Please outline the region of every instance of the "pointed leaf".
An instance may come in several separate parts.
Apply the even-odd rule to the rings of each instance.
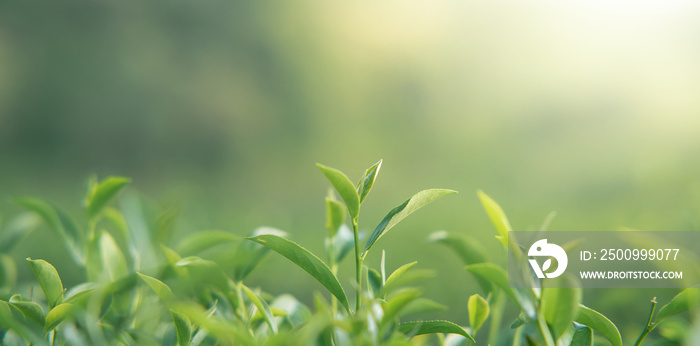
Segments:
[[[47,333],[55,328],[62,322],[66,319],[72,317],[75,311],[75,305],[68,303],[63,303],[53,308],[46,316],[44,329]]]
[[[415,314],[420,314],[428,312],[443,311],[447,310],[448,307],[442,304],[436,302],[430,299],[424,298],[418,298],[408,304],[399,314],[400,317]]]
[[[457,191],[444,189],[427,189],[419,192],[400,205],[391,210],[384,218],[375,229],[370,236],[366,244],[363,254],[363,257],[379,238],[401,221],[406,217],[424,206],[432,202],[445,196],[457,193]]]
[[[177,253],[184,257],[198,255],[207,250],[218,245],[231,243],[240,241],[241,237],[225,231],[214,230],[202,231],[194,233],[181,240],[177,247]]]
[[[516,297],[512,289],[508,283],[508,278],[506,272],[500,267],[491,263],[480,263],[466,266],[465,269],[477,276],[489,281],[489,282],[503,290],[506,295],[516,304],[520,305],[520,301]]]
[[[465,265],[477,264],[487,262],[488,258],[485,249],[478,240],[466,235],[458,233],[449,233],[445,231],[435,231],[429,237],[430,241],[445,245],[458,255]],[[477,276],[476,279],[478,283],[487,296],[493,289],[493,286],[489,281]]]
[[[250,242],[242,241],[237,246],[231,261],[234,271],[234,280],[238,282],[246,278],[266,257],[269,253],[269,248]],[[250,237],[267,234],[273,234],[284,238],[287,234],[285,232],[275,228],[269,227],[259,227],[252,232]]]
[[[11,302],[12,305],[22,312],[25,318],[36,323],[41,326],[44,326],[45,320],[44,313],[41,307],[36,303],[29,301],[19,301],[17,302]]]
[[[417,261],[415,261],[407,264],[405,264],[398,268],[387,278],[385,284],[384,282],[384,286],[389,286],[391,285],[398,280],[401,276],[414,267],[417,263]]]
[[[321,164],[317,164],[322,172],[336,189],[345,203],[349,213],[352,218],[356,218],[359,214],[360,200],[355,187],[345,174],[338,170]]]
[[[141,273],[137,273],[140,278],[158,295],[162,302],[166,302],[170,301],[174,297],[171,289],[166,284],[159,280],[150,276]]]
[[[410,303],[416,299],[421,295],[421,291],[414,288],[409,288],[397,292],[384,302],[381,304],[383,312],[381,323],[382,326],[385,326],[389,323],[393,322],[396,316]]]
[[[103,209],[125,186],[131,182],[130,178],[110,176],[106,178],[91,188],[86,199],[86,208],[89,219],[94,219]]]
[[[499,235],[497,237],[505,247],[508,247],[508,232],[512,231],[511,226],[505,214],[502,209],[497,203],[481,190],[477,190],[477,194],[480,199],[482,204],[491,220],[497,230]]]
[[[526,316],[524,313],[520,313],[520,314],[516,320],[514,320],[510,326],[511,329],[516,329],[528,323],[528,321]]]
[[[477,294],[470,296],[468,302],[468,306],[469,318],[470,324],[472,328],[472,333],[476,333],[481,327],[485,321],[488,317],[490,312],[489,304],[484,298]]]
[[[49,308],[52,308],[59,304],[63,301],[63,288],[61,280],[55,268],[49,263],[43,260],[33,260],[26,258],[45,296]]]
[[[688,311],[699,306],[700,304],[700,289],[696,288],[689,288],[684,290],[677,295],[667,304],[662,307],[657,314],[655,323],[657,325],[666,319],[683,312]]]
[[[109,282],[113,282],[126,276],[128,272],[126,260],[121,250],[112,236],[107,231],[102,231],[100,237],[99,242],[102,267],[102,273]]]
[[[335,235],[338,231],[341,226],[345,223],[347,215],[347,211],[345,206],[340,202],[330,197],[326,197],[326,227],[329,231],[331,237]]]
[[[338,280],[327,265],[316,256],[296,243],[281,237],[274,235],[263,235],[259,236],[246,238],[264,246],[274,251],[287,258],[308,273],[328,289],[330,293],[334,295],[347,310],[349,306],[347,297],[343,289]]]
[[[369,194],[381,168],[382,160],[380,160],[372,166],[366,170],[357,185],[357,192],[360,199],[359,201],[361,205],[368,194]]]
[[[571,325],[577,313],[581,298],[581,289],[569,286],[567,287],[547,287],[542,290],[542,309],[546,321],[555,340],[564,334]]]
[[[241,287],[245,293],[248,298],[259,311],[263,313],[266,322],[275,335],[278,331],[277,324],[274,316],[272,313],[268,304],[254,292],[244,285],[241,284]]]
[[[77,227],[74,222],[69,216],[59,209],[42,200],[34,198],[23,197],[13,199],[14,203],[39,215],[46,223],[64,242],[66,247],[77,262],[82,262],[82,249],[78,246],[82,244],[82,234]]]
[[[192,334],[192,326],[189,318],[185,315],[170,309],[170,313],[174,323],[177,337],[177,341],[180,346],[189,346]]]
[[[30,234],[41,222],[41,218],[33,212],[27,212],[19,215],[12,220],[0,233],[0,253],[9,253],[15,245],[22,239]]]
[[[401,333],[408,335],[418,335],[434,333],[448,333],[461,335],[469,339],[473,342],[475,342],[474,338],[461,327],[449,321],[436,320],[434,321],[417,321],[401,323],[398,328]]]
[[[622,346],[622,341],[620,333],[618,329],[613,322],[612,322],[606,317],[600,313],[583,305],[579,305],[578,311],[575,320],[576,322],[592,328],[600,333],[610,341],[613,346]]]
[[[591,327],[580,325],[575,326],[575,330],[571,341],[570,346],[593,346],[593,335]]]

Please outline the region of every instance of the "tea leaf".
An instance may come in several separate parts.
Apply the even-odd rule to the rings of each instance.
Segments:
[[[268,304],[254,292],[244,285],[240,284],[241,287],[250,301],[255,305],[259,311],[263,313],[266,322],[275,335],[278,331],[277,324],[274,316],[272,313]]]
[[[333,198],[327,196],[326,201],[326,227],[329,231],[331,237],[335,235],[338,231],[341,226],[345,223],[347,215],[347,211],[345,206],[341,203]]]
[[[281,237],[274,235],[262,235],[254,237],[245,238],[267,247],[285,257],[307,272],[329,290],[347,310],[349,307],[348,300],[344,291],[338,280],[325,263],[316,256],[296,243]]]
[[[48,332],[54,329],[62,322],[66,319],[72,317],[75,311],[74,305],[69,303],[64,303],[59,305],[58,305],[49,311],[49,312],[46,316],[44,328],[45,331]]]
[[[428,312],[443,311],[447,310],[448,307],[442,304],[436,302],[430,299],[424,298],[418,298],[408,304],[399,314],[399,316],[405,316],[415,314],[420,314]]]
[[[570,346],[593,346],[593,339],[592,330],[590,327],[579,325],[575,326],[575,330],[571,341]]]
[[[322,172],[336,189],[346,204],[350,216],[354,219],[359,216],[360,200],[355,187],[345,174],[338,170],[330,167],[325,166],[319,163],[316,164]]]
[[[445,333],[458,334],[463,336],[474,342],[475,342],[474,338],[461,327],[449,321],[435,320],[433,321],[417,321],[401,323],[398,328],[400,332],[409,336],[436,333]]]
[[[93,221],[95,218],[103,209],[125,186],[131,182],[130,178],[110,176],[104,179],[97,184],[92,186],[86,197],[86,208],[88,216]]]
[[[189,346],[192,334],[192,326],[189,318],[185,315],[170,309],[170,313],[175,326],[177,337],[177,341],[180,346]]]
[[[480,263],[478,264],[469,265],[465,267],[466,270],[490,282],[496,286],[502,289],[505,293],[512,301],[520,306],[520,301],[515,295],[511,287],[509,286],[506,272],[500,267],[491,263]]]
[[[541,303],[541,309],[548,324],[555,340],[565,333],[575,318],[581,299],[581,289],[572,287],[547,287],[543,289]]]
[[[240,241],[241,237],[225,231],[214,230],[202,231],[194,233],[181,240],[177,247],[177,253],[183,256],[189,256],[198,255],[211,248],[220,245]]]
[[[44,312],[41,307],[36,303],[28,301],[19,301],[17,302],[11,302],[12,305],[22,312],[25,318],[36,323],[41,326],[44,326],[45,322]]]
[[[78,229],[74,222],[69,216],[59,209],[44,201],[36,198],[23,197],[13,199],[14,203],[39,215],[49,226],[65,243],[66,248],[78,263],[82,263],[82,250],[79,245],[82,244],[82,234]]]
[[[33,260],[27,258],[31,268],[45,296],[49,308],[53,308],[63,301],[63,288],[61,280],[55,268],[47,262],[43,260]]]
[[[498,232],[497,239],[506,247],[508,247],[508,232],[512,231],[511,225],[502,209],[497,203],[481,190],[477,190],[477,194],[484,208]]]
[[[468,308],[469,318],[470,324],[472,328],[472,333],[476,334],[476,333],[480,328],[488,317],[490,312],[489,304],[485,299],[477,294],[470,296],[468,303]]]
[[[382,303],[383,317],[382,315],[381,325],[384,326],[392,322],[398,314],[402,310],[410,303],[416,299],[421,295],[421,291],[414,288],[406,289],[397,292],[384,302]]]
[[[689,288],[684,290],[677,295],[667,304],[661,308],[656,316],[655,324],[657,325],[666,319],[683,312],[688,311],[700,305],[700,289],[696,288]]]
[[[445,196],[457,193],[457,191],[444,189],[427,189],[419,192],[400,205],[391,210],[384,218],[375,229],[370,236],[367,242],[362,256],[365,256],[368,251],[375,243],[383,235],[406,217],[426,205]]]
[[[99,237],[99,243],[102,267],[102,274],[104,278],[111,282],[113,282],[124,277],[128,274],[128,271],[125,257],[114,239],[108,232],[102,231]]]
[[[486,251],[481,244],[476,239],[460,233],[449,233],[445,231],[435,231],[429,237],[430,241],[445,245],[458,255],[465,265],[468,265],[487,262],[488,258]],[[486,295],[493,290],[493,286],[489,281],[477,276],[476,279],[478,283]]]
[[[361,205],[369,193],[372,188],[375,181],[377,177],[382,163],[382,159],[366,170],[357,185],[357,192],[359,196],[359,201]]]
[[[147,275],[141,273],[137,273],[138,276],[157,294],[161,301],[166,302],[170,301],[174,297],[172,291],[169,286],[157,279]]]
[[[233,255],[232,263],[234,270],[234,281],[241,281],[249,275],[263,260],[269,254],[269,249],[254,243],[242,241],[238,245]],[[269,227],[259,227],[251,233],[250,237],[266,234],[274,234],[285,238],[286,233],[277,229]]]
[[[622,341],[620,333],[618,329],[613,322],[612,322],[606,317],[600,313],[583,305],[579,305],[577,314],[574,320],[579,323],[592,328],[600,333],[610,341],[613,346],[622,346]]]

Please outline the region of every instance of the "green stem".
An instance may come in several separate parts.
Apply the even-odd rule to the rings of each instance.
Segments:
[[[353,218],[352,223],[353,230],[354,236],[355,249],[356,271],[356,281],[357,285],[356,290],[356,313],[359,312],[361,305],[361,298],[362,276],[362,269],[363,261],[360,250],[359,237],[358,222],[357,218]]]
[[[657,302],[656,301],[656,297],[654,297],[651,302],[652,303],[650,312],[648,320],[645,326],[636,342],[635,342],[634,346],[639,346],[650,332],[654,329],[655,325],[652,321],[653,316]]]
[[[492,307],[491,320],[489,328],[489,333],[488,340],[491,345],[495,345],[500,331],[502,317],[505,305],[504,295],[499,290],[494,290],[491,303]]]
[[[336,255],[335,254],[335,237],[329,235],[328,240],[329,238],[329,265],[333,274],[333,275],[337,276],[337,266],[335,260]],[[337,299],[333,296],[331,296],[332,308],[332,315],[334,319],[337,315],[338,303]]]

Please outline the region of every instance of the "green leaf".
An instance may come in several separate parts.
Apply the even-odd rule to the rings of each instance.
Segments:
[[[316,256],[296,243],[281,237],[274,235],[261,235],[255,237],[245,238],[262,245],[274,251],[287,258],[307,272],[329,290],[347,310],[349,306],[347,297],[337,278],[331,271],[327,265]]]
[[[0,293],[4,290],[11,290],[16,283],[17,279],[17,270],[16,265],[14,261],[11,256],[4,254],[0,253]]]
[[[49,311],[49,312],[46,316],[44,328],[45,331],[48,332],[54,329],[62,322],[66,319],[72,317],[76,309],[73,304],[67,303],[62,304],[58,305]]]
[[[157,279],[147,275],[141,273],[137,273],[140,278],[158,295],[162,302],[166,302],[171,301],[174,296],[170,287],[161,281]]]
[[[385,288],[386,286],[390,286],[392,285],[407,272],[413,268],[417,263],[417,261],[416,261],[409,263],[405,264],[398,268],[387,278],[385,283],[384,284]]]
[[[29,301],[19,301],[17,302],[11,302],[12,305],[22,312],[25,318],[36,323],[41,326],[44,326],[45,320],[44,313],[41,307],[36,303]]]
[[[378,297],[381,293],[383,286],[382,281],[381,274],[375,270],[371,268],[367,268],[367,276],[368,280],[367,281],[368,285],[371,289],[371,293],[372,293],[374,297]]]
[[[470,296],[468,303],[468,308],[469,318],[470,324],[472,328],[472,333],[476,334],[476,333],[480,328],[488,317],[490,312],[489,304],[484,298],[477,294]]]
[[[570,346],[593,346],[593,338],[592,329],[589,327],[580,325],[576,325],[572,340],[571,341]]]
[[[515,320],[514,320],[510,326],[511,329],[516,329],[528,323],[528,321],[526,316],[524,313],[520,313],[517,319]]]
[[[579,305],[577,314],[574,320],[578,323],[588,326],[599,332],[611,342],[613,346],[622,346],[622,339],[619,331],[615,324],[602,314],[583,305]]]
[[[156,218],[154,227],[155,229],[155,236],[158,242],[165,244],[169,243],[173,233],[175,229],[175,224],[180,211],[179,207],[172,207],[165,210],[159,214]]]
[[[475,342],[474,338],[461,327],[460,326],[448,321],[438,320],[432,321],[417,321],[401,323],[398,328],[401,333],[408,335],[418,335],[434,333],[448,333],[461,335],[469,339],[473,342]]]
[[[391,210],[384,218],[375,229],[370,236],[367,242],[362,256],[365,256],[367,252],[375,243],[383,235],[406,217],[426,205],[445,196],[457,193],[457,191],[444,189],[427,189],[419,192],[400,205]]]
[[[188,317],[184,314],[171,310],[170,309],[170,313],[173,320],[175,326],[178,344],[181,346],[189,346],[192,334],[192,326],[190,321]]]
[[[49,263],[43,260],[33,260],[26,258],[45,296],[49,308],[52,308],[59,304],[63,301],[63,288],[61,280],[55,268]]]
[[[394,321],[395,317],[410,303],[416,299],[421,295],[421,291],[414,288],[409,288],[397,292],[384,302],[382,303],[383,317],[382,315],[381,325],[384,326]]]
[[[2,231],[0,235],[0,253],[9,253],[19,241],[30,234],[41,222],[41,219],[33,212],[27,212],[19,215],[12,220]]]
[[[689,288],[684,290],[677,295],[667,304],[661,308],[656,316],[655,326],[657,325],[666,319],[678,314],[688,311],[699,306],[700,304],[700,289],[696,288]]]
[[[264,259],[269,254],[269,250],[267,247],[261,246],[252,242],[241,241],[238,245],[233,255],[231,262],[234,269],[234,280],[239,282],[246,278]],[[286,233],[280,230],[270,227],[259,227],[251,233],[250,237],[267,234],[273,234],[282,237],[287,237]]]
[[[211,230],[207,231],[202,231],[194,233],[188,236],[181,241],[179,243],[177,247],[177,253],[183,256],[191,256],[198,255],[207,250],[218,245],[231,243],[240,241],[240,237],[229,232],[217,230]]]
[[[276,321],[272,313],[268,304],[254,292],[244,285],[240,284],[241,287],[245,293],[248,298],[259,311],[263,313],[266,322],[274,334],[277,334],[278,330]]]
[[[66,247],[77,263],[82,263],[82,250],[80,246],[82,243],[82,234],[77,227],[74,222],[69,216],[59,209],[44,201],[36,198],[23,197],[13,199],[14,203],[39,215],[46,223],[64,242]]]
[[[326,198],[326,227],[329,231],[330,236],[333,237],[338,231],[341,226],[345,223],[347,215],[347,211],[344,205],[340,202],[336,200],[332,195]]]
[[[382,160],[380,160],[365,171],[363,175],[357,185],[356,189],[360,199],[359,201],[361,205],[371,190],[381,168]]]
[[[581,299],[581,288],[570,287],[573,286],[565,283],[566,287],[549,287],[543,288],[542,295],[542,304],[541,308],[546,321],[550,327],[550,330],[555,340],[564,334],[570,326],[576,316]],[[569,277],[563,277],[565,281]]]
[[[86,208],[88,216],[93,221],[97,215],[106,207],[111,200],[115,198],[124,187],[131,182],[130,178],[110,176],[104,179],[97,184],[92,186],[86,197]]]
[[[480,263],[466,266],[465,269],[477,276],[487,280],[504,291],[504,292],[512,301],[520,306],[520,301],[515,295],[511,287],[509,286],[507,274],[501,267],[491,263]]]
[[[430,299],[424,298],[418,298],[413,301],[406,306],[399,314],[400,317],[415,314],[422,314],[428,312],[443,311],[447,310],[448,307],[442,304],[436,302]]]
[[[333,238],[335,253],[335,259],[337,265],[353,250],[354,246],[354,236],[352,231],[347,225],[343,224],[338,230],[338,231]],[[326,238],[326,246],[328,252],[330,248],[329,238]],[[359,232],[359,239],[362,240],[365,234],[364,232]]]
[[[121,250],[112,236],[107,231],[102,231],[99,242],[103,274],[111,283],[126,276],[128,272],[126,260]]]
[[[497,203],[481,190],[477,190],[477,194],[480,199],[482,204],[491,220],[498,232],[497,239],[506,247],[508,247],[508,232],[512,231],[511,226],[505,214],[502,209]]]
[[[316,164],[322,172],[336,189],[346,204],[350,216],[354,219],[359,216],[360,200],[355,187],[345,174],[338,170],[330,167],[325,166],[319,163]]]
[[[485,249],[478,240],[460,233],[449,233],[445,231],[436,231],[429,236],[429,240],[446,246],[458,255],[465,265],[483,263],[488,261],[488,257]],[[486,295],[493,290],[492,284],[488,281],[480,277],[475,277],[478,283]]]

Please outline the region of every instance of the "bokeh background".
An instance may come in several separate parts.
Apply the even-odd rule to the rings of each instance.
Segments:
[[[133,177],[130,193],[139,193],[165,208],[179,207],[175,238],[197,230],[222,229],[244,235],[261,225],[277,227],[314,252],[323,252],[324,198],[329,184],[315,166],[316,161],[344,170],[354,179],[381,157],[385,163],[374,189],[362,209],[361,228],[372,230],[387,211],[421,189],[435,187],[458,189],[461,193],[435,203],[393,229],[375,248],[386,250],[389,269],[417,259],[420,268],[436,268],[436,278],[424,284],[426,295],[451,307],[437,316],[467,323],[466,299],[478,290],[456,257],[426,239],[433,230],[465,232],[481,240],[488,249],[498,249],[494,231],[474,192],[482,188],[503,206],[516,230],[535,229],[553,209],[559,213],[551,227],[556,230],[613,230],[623,226],[646,230],[700,230],[700,6],[689,1],[566,1],[562,2],[404,1],[325,3],[314,2],[152,1],[99,2],[75,0],[63,4],[0,1],[0,215],[10,217],[20,210],[7,201],[11,196],[32,195],[52,201],[78,217],[86,178],[92,173]],[[652,295],[666,301],[675,290],[609,290],[585,290],[584,302],[610,316],[626,335],[641,328]],[[249,280],[273,293],[290,292],[308,301],[318,286],[311,278],[278,256],[271,256]],[[20,280],[33,280],[23,257],[44,258],[55,264],[67,285],[83,280],[80,273],[70,273],[70,260],[47,229],[33,233],[13,253],[20,265]],[[340,268],[348,289],[353,275],[351,262]],[[377,267],[379,258],[375,252],[367,262]]]

